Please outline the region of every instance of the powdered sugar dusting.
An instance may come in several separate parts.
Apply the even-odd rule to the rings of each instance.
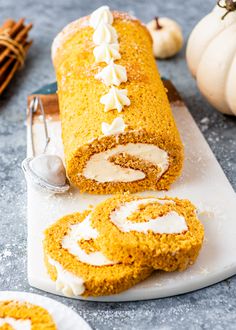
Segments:
[[[89,26],[89,16],[85,16],[85,17],[80,18],[70,23],[66,26],[63,29],[55,38],[52,45],[51,49],[51,53],[52,61],[54,60],[57,52],[71,35],[77,32],[79,29],[84,28]],[[113,15],[115,19],[120,19],[128,21],[136,21],[144,27],[146,31],[147,30],[144,24],[139,21],[136,17],[132,16],[127,13],[123,12],[113,11]]]
[[[54,59],[56,54],[59,48],[62,47],[63,43],[73,34],[77,32],[80,28],[88,27],[89,25],[88,17],[83,17],[72,22],[65,26],[61,32],[56,36],[52,44],[51,51],[51,56],[53,61]]]

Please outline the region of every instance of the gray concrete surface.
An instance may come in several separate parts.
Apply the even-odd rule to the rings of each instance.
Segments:
[[[21,290],[46,294],[29,287],[27,280],[26,271],[27,262],[26,257],[26,186],[20,166],[26,152],[26,140],[25,111],[27,94],[47,83],[54,81],[55,77],[50,59],[50,46],[54,36],[65,24],[89,12],[104,3],[103,1],[69,0],[42,0],[38,1],[24,0],[0,0],[0,22],[9,17],[18,18],[23,16],[34,23],[34,28],[31,33],[34,43],[29,55],[24,69],[18,73],[6,92],[0,99],[0,213],[0,290]],[[194,329],[236,329],[236,276],[213,286],[195,292],[176,297],[142,302],[122,303],[99,303],[76,301],[53,296],[53,298],[66,304],[71,307],[84,317],[94,329]],[[181,93],[192,114],[206,138],[234,188],[236,188],[236,120],[222,115],[213,110],[200,95],[193,80],[188,72],[184,57],[185,49],[173,60],[159,62],[159,67],[162,74],[173,81]],[[116,0],[107,2],[112,8],[128,11],[134,14],[145,22],[149,21],[154,15],[161,16],[165,15],[176,19],[183,27],[185,40],[196,22],[213,8],[214,1],[206,0],[161,1],[153,0],[144,1],[140,0]]]

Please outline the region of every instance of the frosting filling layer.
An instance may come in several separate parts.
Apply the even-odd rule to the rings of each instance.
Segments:
[[[30,330],[31,328],[31,321],[29,320],[25,320],[17,319],[10,317],[6,317],[4,318],[0,318],[0,327],[4,325],[5,324],[9,325],[15,330]]]
[[[114,148],[110,149],[106,151],[95,154],[91,156],[83,170],[83,174],[85,178],[94,180],[101,183],[108,182],[131,182],[143,179],[147,176],[143,171],[130,168],[125,168],[115,164],[108,159],[113,156],[123,154],[130,155],[136,157],[140,160],[147,161],[158,167],[161,170],[158,174],[157,181],[169,167],[169,161],[167,152],[152,144],[136,143],[129,143],[125,145],[119,145]]]
[[[140,232],[146,233],[150,230],[156,234],[178,234],[188,230],[186,222],[183,216],[180,216],[176,211],[170,211],[166,214],[153,219],[148,219],[144,222],[133,222],[127,219],[134,213],[138,211],[140,205],[145,205],[153,203],[165,204],[175,203],[168,200],[161,200],[153,198],[148,199],[143,199],[124,203],[124,204],[111,213],[110,220],[123,232],[135,231]]]
[[[53,259],[49,257],[48,256],[48,261],[51,265],[55,267],[57,272],[56,287],[56,291],[61,291],[64,295],[69,296],[73,296],[73,295],[77,296],[82,294],[83,293],[85,289],[84,285],[84,281],[82,277],[76,276],[72,273],[63,268],[60,263]]]
[[[114,264],[114,262],[108,259],[105,255],[98,251],[89,253],[89,254],[84,251],[79,245],[79,241],[84,240],[96,239],[98,237],[98,233],[96,229],[92,228],[90,222],[90,215],[85,218],[83,222],[76,224],[70,226],[70,230],[68,234],[64,238],[62,242],[62,247],[68,250],[70,254],[75,256],[82,262],[90,265],[97,266],[101,266]]]
[[[70,226],[70,229],[67,235],[65,235],[62,241],[62,247],[67,250],[71,254],[78,258],[79,261],[93,266],[101,266],[112,265],[116,263],[110,260],[103,254],[99,251],[88,253],[82,249],[79,243],[82,240],[88,241],[92,239],[96,239],[98,237],[98,233],[96,229],[92,228],[90,222],[90,214],[82,222]],[[56,286],[56,290],[61,292],[67,296],[77,296],[83,294],[84,290],[85,290],[84,281],[82,277],[77,276],[63,268],[61,264],[57,261],[49,257],[48,258],[49,263],[56,268],[57,273]]]

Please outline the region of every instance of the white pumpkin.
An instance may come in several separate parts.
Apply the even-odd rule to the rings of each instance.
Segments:
[[[157,18],[151,21],[146,25],[152,37],[153,41],[153,53],[156,58],[163,59],[169,58],[177,54],[181,49],[183,45],[183,37],[181,28],[178,23],[173,20],[169,18],[165,17]]]
[[[198,87],[202,93],[211,104],[221,112],[227,114],[236,115],[236,3],[232,0],[221,1],[212,12],[202,19],[193,30],[189,38],[187,46],[186,54],[188,66],[192,74],[196,79]],[[225,5],[231,4],[231,10],[226,10]]]

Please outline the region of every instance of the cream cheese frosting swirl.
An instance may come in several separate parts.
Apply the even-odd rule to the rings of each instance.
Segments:
[[[48,262],[53,266],[56,268],[57,274],[56,285],[56,289],[57,291],[61,291],[64,295],[69,296],[69,297],[74,295],[75,296],[81,295],[84,291],[85,290],[84,281],[82,277],[76,276],[72,273],[63,268],[61,264],[55,260],[51,258],[48,258]]]
[[[111,86],[111,87],[108,93],[100,98],[100,103],[105,104],[104,111],[106,112],[110,110],[117,110],[121,112],[124,106],[130,106],[130,101],[127,95],[129,93],[124,89],[119,90],[113,87],[118,86],[123,82],[127,82],[127,73],[125,67],[114,63],[114,61],[121,58],[119,51],[118,36],[116,30],[112,25],[113,21],[113,16],[108,6],[102,6],[92,13],[89,20],[89,25],[95,29],[93,36],[93,41],[96,46],[93,51],[96,63],[106,62],[107,66],[102,69],[99,73],[95,75],[95,79],[99,79],[107,86]]]
[[[114,85],[119,86],[122,82],[126,82],[127,80],[127,75],[125,67],[121,66],[122,65],[115,64],[113,60],[111,60],[109,64],[100,71],[95,77],[96,79],[100,79],[106,86]]]
[[[102,131],[105,136],[107,136],[115,134],[123,133],[126,127],[126,126],[122,117],[116,117],[110,125],[108,123],[104,122],[102,124]]]
[[[129,92],[125,89],[119,89],[116,87],[112,85],[109,90],[107,94],[103,95],[100,100],[101,103],[104,104],[104,111],[107,112],[111,110],[115,109],[120,113],[123,109],[124,106],[129,106],[131,102],[127,95],[128,93]]]
[[[106,258],[106,256],[99,251],[87,253],[82,249],[78,243],[79,241],[84,240],[96,239],[99,235],[96,229],[92,228],[90,222],[90,215],[85,218],[84,221],[78,224],[71,225],[69,233],[65,236],[62,242],[62,247],[68,250],[71,254],[75,256],[82,262],[95,266],[101,266],[114,264],[114,262]]]
[[[108,24],[112,24],[113,22],[113,16],[111,12],[110,11],[108,6],[102,6],[96,10],[90,15],[89,24],[89,25],[95,29],[96,29],[101,22],[107,23]]]
[[[149,230],[156,234],[178,234],[187,231],[188,227],[184,217],[180,215],[175,211],[169,211],[168,213],[158,217],[154,219],[148,219],[144,222],[133,222],[127,219],[135,212],[138,211],[141,205],[146,205],[154,203],[165,204],[171,204],[175,202],[167,200],[161,200],[154,198],[150,198],[148,199],[143,199],[127,202],[123,204],[118,208],[111,213],[110,218],[113,223],[123,232],[135,231],[140,232],[147,233]]]
[[[102,43],[102,44],[95,47],[93,51],[94,56],[95,58],[95,62],[97,63],[104,62],[108,64],[112,60],[116,60],[121,58],[121,56],[119,52],[119,44],[117,43],[112,43],[110,44],[106,43]]]
[[[93,41],[95,45],[99,45],[103,43],[116,43],[118,39],[117,33],[114,27],[106,23],[102,22],[101,22],[96,29],[93,35]]]
[[[158,167],[161,171],[158,173],[157,180],[158,180],[168,168],[169,164],[168,154],[163,150],[154,145],[139,143],[129,143],[125,145],[119,145],[113,148],[106,151],[95,154],[90,158],[83,170],[83,175],[88,179],[96,180],[98,182],[132,182],[138,180],[144,179],[146,175],[143,171],[136,169],[122,167],[110,161],[111,156],[127,154],[139,158],[140,160],[149,162]]]
[[[31,330],[31,323],[30,319],[18,319],[10,317],[6,317],[4,318],[0,318],[0,327],[4,325],[8,325],[15,330]]]
[[[99,235],[96,229],[92,228],[90,221],[90,215],[88,215],[83,221],[77,224],[71,225],[68,232],[64,237],[62,241],[62,248],[66,250],[71,254],[77,258],[81,262],[89,265],[96,266],[101,266],[112,265],[116,263],[116,262],[109,260],[102,252],[98,251],[88,253],[78,244],[82,240],[88,241],[92,239],[96,239]],[[82,294],[85,290],[84,281],[82,277],[76,276],[72,273],[63,268],[61,264],[57,261],[49,257],[48,260],[50,264],[56,268],[57,272],[56,286],[56,290],[63,292],[67,296],[77,296]]]

